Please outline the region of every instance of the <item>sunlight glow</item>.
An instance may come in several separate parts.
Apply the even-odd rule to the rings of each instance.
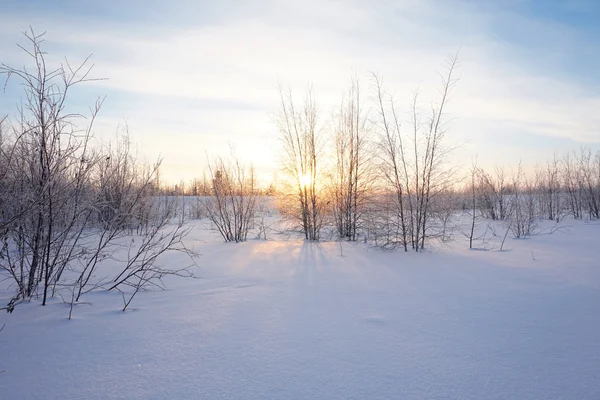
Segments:
[[[299,176],[299,182],[302,187],[306,187],[310,185],[311,183],[311,179],[310,175],[306,174],[304,174]]]

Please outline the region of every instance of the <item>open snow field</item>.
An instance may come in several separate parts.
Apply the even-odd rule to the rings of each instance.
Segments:
[[[188,239],[200,252],[198,280],[170,279],[169,290],[140,293],[132,303],[133,310],[121,313],[122,301],[118,293],[98,292],[85,296],[90,305],[77,305],[73,320],[67,320],[68,306],[57,299],[43,309],[38,303],[20,304],[13,314],[0,314],[0,325],[6,324],[0,338],[0,399],[410,399],[540,399],[600,399],[600,224],[576,222],[566,230],[522,240],[507,239],[506,251],[469,251],[463,239],[420,254],[378,251],[362,244],[308,243],[297,240],[250,241],[242,244],[221,244],[216,234],[197,228]],[[177,254],[165,261],[174,265],[184,262]]]

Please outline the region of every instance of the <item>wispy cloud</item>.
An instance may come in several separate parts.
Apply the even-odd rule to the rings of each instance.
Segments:
[[[496,161],[530,154],[535,143],[544,140],[543,149],[555,143],[557,151],[584,143],[600,147],[600,104],[598,67],[600,58],[593,50],[599,44],[594,26],[575,18],[598,10],[577,9],[537,12],[535,1],[506,1],[501,7],[491,2],[450,1],[444,2],[402,1],[285,1],[265,0],[210,2],[181,1],[163,2],[93,2],[85,8],[77,2],[65,1],[28,9],[15,3],[0,19],[0,52],[10,63],[22,60],[14,45],[20,31],[30,24],[40,30],[48,30],[48,45],[52,54],[84,56],[93,51],[97,75],[111,78],[87,89],[85,93],[108,94],[101,125],[104,130],[117,121],[126,119],[133,133],[151,155],[163,153],[169,177],[199,175],[205,152],[226,151],[228,141],[236,143],[244,156],[254,160],[264,172],[274,167],[275,128],[268,117],[277,107],[277,85],[279,81],[301,91],[310,81],[319,97],[325,118],[343,93],[351,76],[361,75],[367,88],[367,71],[378,71],[404,107],[417,85],[423,92],[423,99],[435,93],[438,72],[446,54],[461,48],[461,81],[452,101],[453,128],[448,140],[468,143],[458,154],[462,156],[479,153],[481,158]],[[546,149],[535,156],[537,161],[552,154]],[[561,19],[561,11],[570,18]]]

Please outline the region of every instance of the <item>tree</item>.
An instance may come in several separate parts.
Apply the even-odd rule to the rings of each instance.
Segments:
[[[209,166],[209,174],[212,178],[212,191],[211,196],[207,196],[203,201],[207,216],[212,222],[226,242],[241,242],[246,241],[248,232],[252,225],[256,214],[258,190],[256,185],[253,167],[246,168],[232,150],[230,161],[219,158]]]
[[[319,240],[323,219],[323,206],[319,187],[321,149],[322,145],[320,133],[318,127],[318,115],[316,102],[310,89],[308,90],[302,106],[298,108],[289,89],[286,93],[281,87],[280,94],[281,109],[276,119],[282,150],[281,165],[289,180],[289,185],[296,194],[294,200],[292,200],[290,214],[299,221],[303,233],[306,240]]]
[[[507,193],[507,186],[504,168],[500,166],[496,166],[494,170],[494,175],[488,173],[481,169],[478,169],[477,177],[478,181],[481,210],[487,217],[493,220],[504,220],[507,216],[507,207],[506,203]]]
[[[92,126],[104,100],[98,98],[87,117],[67,110],[68,99],[73,87],[91,80],[89,58],[75,69],[66,61],[54,69],[46,63],[46,53],[42,50],[43,36],[30,31],[25,33],[30,49],[22,48],[34,67],[14,68],[1,63],[0,73],[18,81],[24,89],[25,99],[9,132],[5,133],[6,119],[0,130],[0,187],[3,191],[0,200],[0,267],[13,281],[16,292],[5,308],[11,313],[17,303],[40,294],[44,306],[49,298],[67,288],[71,294],[71,306],[79,301],[81,295],[108,283],[94,276],[99,263],[115,257],[117,250],[126,251],[128,255],[123,272],[113,280],[111,289],[135,284],[137,290],[152,286],[160,286],[165,275],[186,275],[187,268],[174,270],[160,266],[155,262],[159,255],[171,250],[185,251],[192,259],[195,255],[181,244],[189,230],[181,225],[169,226],[174,207],[155,200],[155,186],[160,160],[152,166],[141,165],[129,151],[129,138],[125,136],[114,146],[104,150],[93,141]],[[136,235],[127,246],[119,241],[125,235]]]
[[[373,179],[368,141],[367,116],[363,111],[361,102],[360,89],[358,80],[352,80],[347,96],[342,102],[339,112],[336,116],[335,137],[335,164],[332,176],[331,199],[334,222],[339,237],[352,241],[356,240],[361,226],[364,209],[368,194],[372,186]]]
[[[507,223],[515,238],[523,238],[532,234],[537,221],[537,216],[535,196],[535,190],[534,186],[528,178],[524,176],[522,165],[519,163],[517,170],[513,174],[511,182],[512,189],[512,193],[509,204],[509,209],[507,219]]]
[[[416,251],[424,249],[426,240],[429,236],[431,210],[438,195],[445,192],[451,187],[453,170],[445,165],[449,152],[453,149],[444,146],[444,138],[447,128],[444,111],[457,81],[454,76],[457,66],[457,55],[448,58],[445,72],[442,76],[439,102],[433,104],[428,114],[424,117],[419,107],[418,92],[414,94],[410,107],[410,133],[404,134],[401,130],[401,123],[394,98],[384,93],[381,79],[374,74],[375,96],[379,113],[378,125],[380,130],[379,161],[383,177],[387,184],[387,189],[394,196],[386,196],[393,201],[395,218],[398,226],[399,238],[392,238],[395,242],[399,242],[406,251],[409,245]]]
[[[471,194],[470,198],[471,212],[471,220],[469,236],[469,249],[472,249],[476,222],[477,201],[476,190],[477,161],[475,159],[472,164],[470,175],[471,178],[470,183],[470,190]]]
[[[593,154],[590,148],[581,150],[579,158],[579,167],[580,167],[583,180],[583,189],[585,194],[589,218],[592,219],[600,219],[600,151]]]
[[[74,68],[67,62],[54,69],[48,66],[41,46],[44,34],[38,35],[31,31],[24,34],[29,43],[30,50],[22,48],[34,64],[34,70],[13,68],[5,64],[0,64],[0,74],[7,75],[7,80],[14,76],[24,88],[25,102],[19,109],[19,123],[13,128],[18,139],[15,150],[16,160],[11,167],[14,203],[3,210],[14,218],[18,216],[19,222],[8,234],[15,245],[16,251],[11,251],[8,246],[4,246],[4,259],[9,264],[1,266],[11,274],[18,286],[18,298],[28,298],[36,292],[38,285],[42,283],[43,297],[42,304],[46,304],[49,288],[55,273],[77,257],[76,244],[81,238],[85,221],[91,216],[91,211],[83,205],[87,198],[90,177],[96,158],[89,148],[93,123],[103,101],[99,99],[91,110],[91,116],[81,129],[76,123],[84,119],[83,115],[70,113],[66,109],[66,101],[71,90],[76,85],[92,80],[89,76],[92,67],[88,65],[89,56],[81,65]]]
[[[566,190],[568,195],[568,205],[574,219],[583,219],[584,195],[584,180],[581,169],[577,167],[575,154],[567,153],[562,158],[561,178],[562,184]]]
[[[562,211],[561,196],[561,188],[559,172],[559,161],[555,153],[552,160],[547,163],[545,167],[536,169],[536,174],[535,178],[538,191],[539,201],[539,206],[541,213],[545,214],[546,218],[550,220],[554,220],[558,222],[561,216]]]

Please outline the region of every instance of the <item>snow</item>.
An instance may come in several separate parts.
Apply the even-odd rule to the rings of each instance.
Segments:
[[[0,338],[0,399],[426,399],[599,399],[600,389],[600,223],[573,222],[568,229],[517,241],[507,238],[506,251],[469,251],[463,238],[423,253],[383,252],[361,244],[309,243],[298,240],[253,240],[240,244],[223,244],[215,234],[198,227],[189,239],[201,251],[199,280],[169,280],[169,290],[139,293],[132,304],[133,310],[121,313],[122,301],[118,294],[101,291],[85,296],[90,305],[76,305],[73,320],[67,320],[68,306],[56,299],[44,308],[37,302],[19,305],[13,314],[0,314],[0,325],[6,324]],[[171,255],[168,263],[184,263],[177,255]]]

